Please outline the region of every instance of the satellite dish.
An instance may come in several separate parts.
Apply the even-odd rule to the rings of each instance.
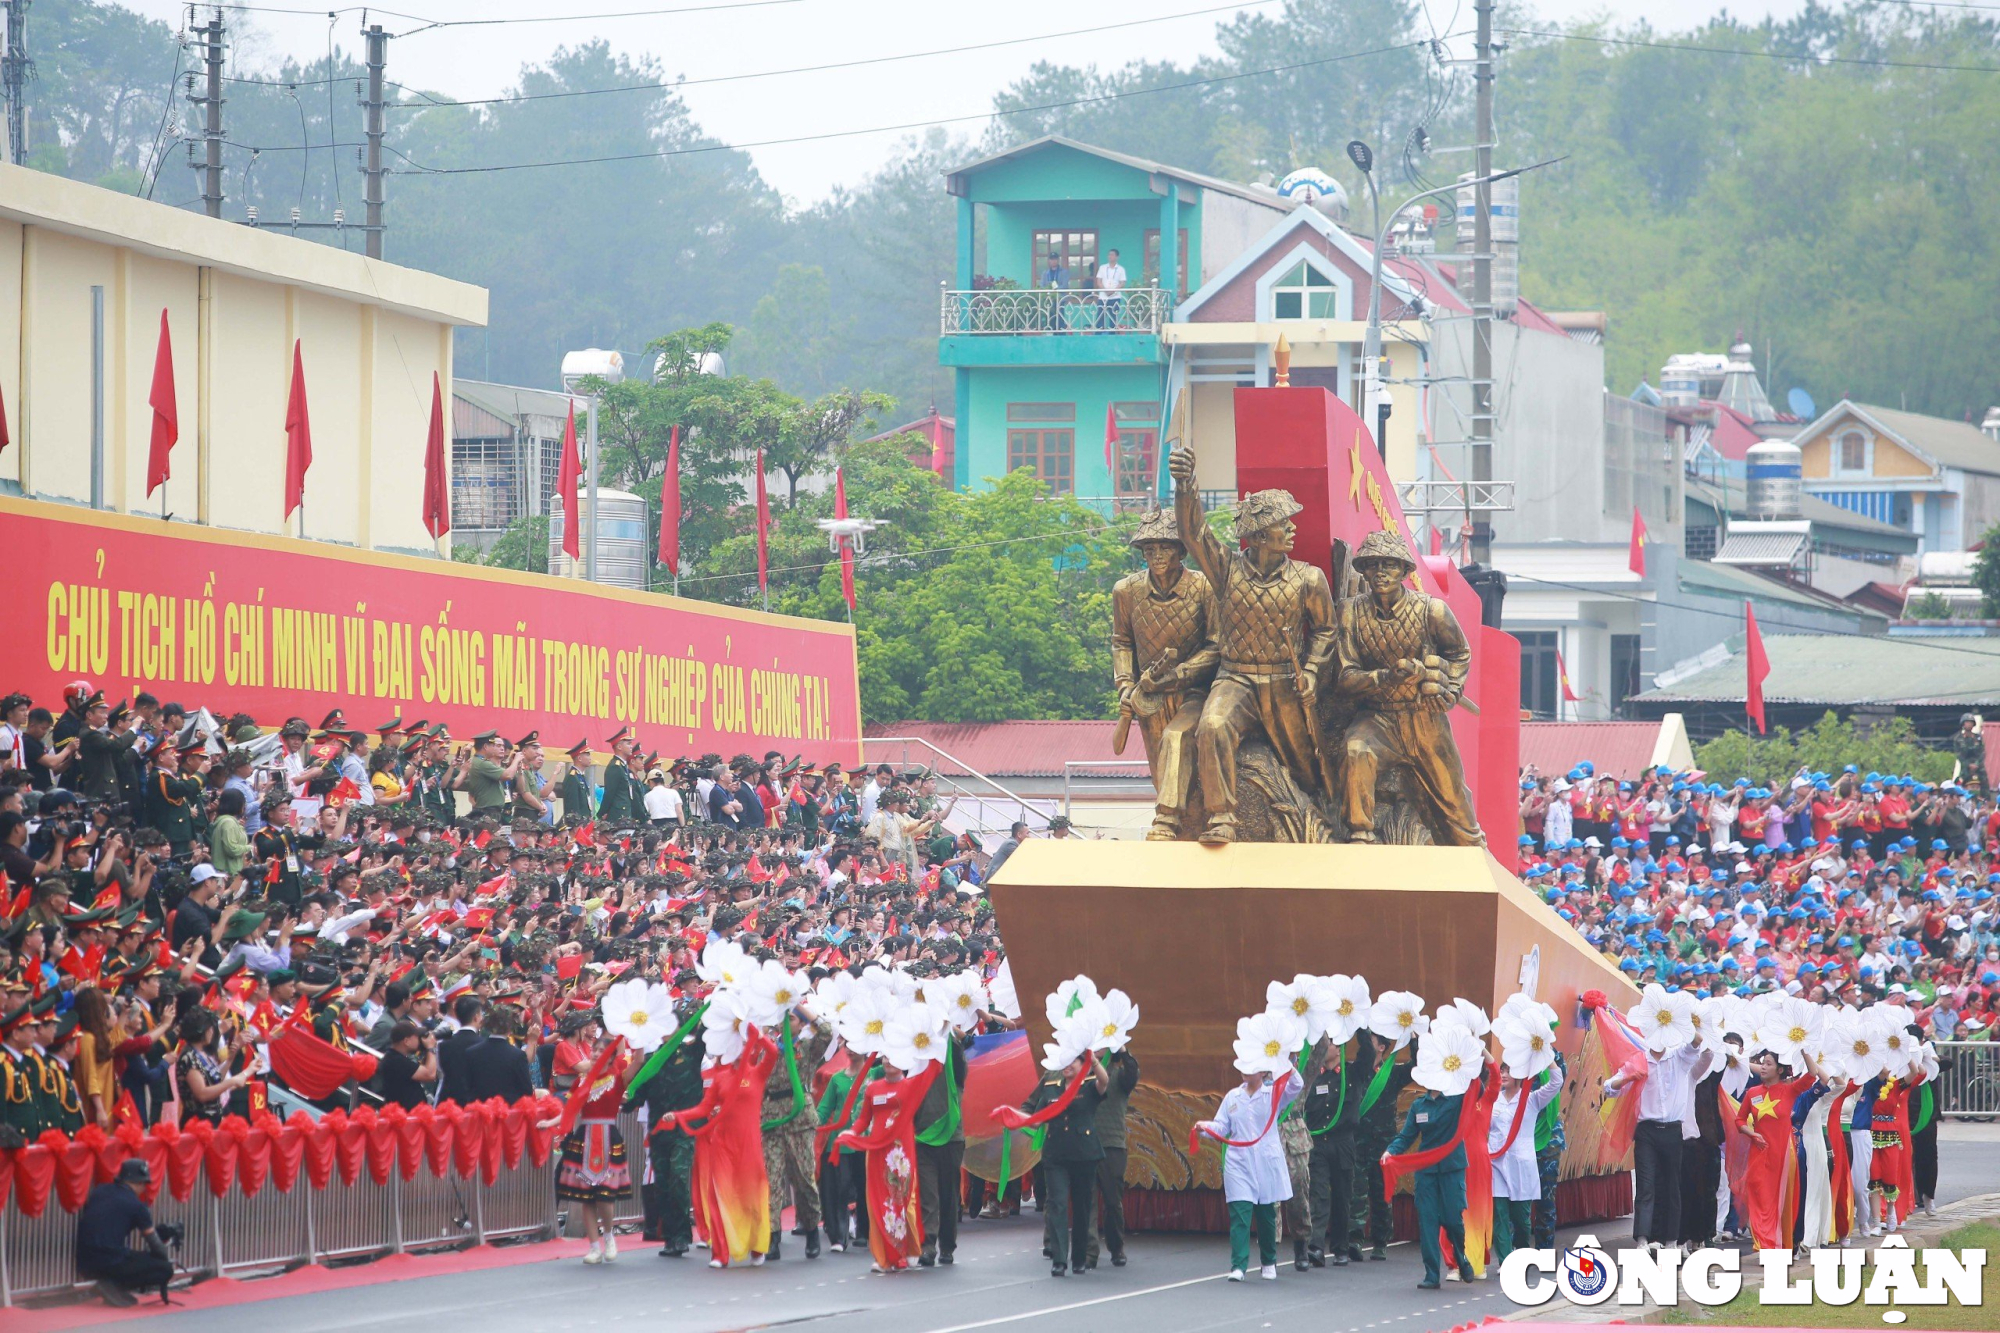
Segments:
[[[1810,421],[1816,419],[1817,413],[1813,399],[1807,391],[1800,387],[1794,387],[1788,391],[1787,400],[1789,408],[1795,417],[1802,421]]]

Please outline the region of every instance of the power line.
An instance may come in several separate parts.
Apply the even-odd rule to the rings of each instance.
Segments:
[[[1809,52],[1787,52],[1748,48],[1715,47],[1689,43],[1601,36],[1582,33],[1518,28],[1496,28],[1506,35],[1592,43],[1601,45],[1723,55],[1822,65],[1846,65],[1873,68],[1905,69],[1940,72],[2000,73],[2000,65],[1963,65],[1869,57],[1826,55]]]
[[[412,162],[420,175],[458,175],[660,159],[722,151],[732,151],[920,129],[1050,111],[1229,83],[1244,79],[1327,65],[1429,46],[1428,39],[1267,67],[1152,87],[1076,97],[1048,103],[858,129],[791,136],[729,144],[706,144],[683,148],[579,158],[467,167],[428,167]]]
[[[786,68],[688,79],[664,80],[602,88],[465,99],[440,99],[417,93],[425,101],[397,104],[392,110],[422,109],[426,106],[473,106],[521,103],[639,91],[655,91],[861,67],[995,49],[1162,23],[1271,5],[1281,0],[1245,0],[1241,3],[1215,6],[1147,18],[1135,19],[1061,31],[927,50]]]
[[[645,9],[576,14],[560,14],[455,20],[440,20],[421,15],[390,10],[374,5],[351,5],[328,8],[303,8],[197,0],[205,8],[217,8],[247,12],[330,18],[341,14],[372,13],[425,25],[424,29],[463,26],[482,26],[639,18],[694,13],[725,12],[804,3],[808,0],[736,0],[732,3],[716,3]]]

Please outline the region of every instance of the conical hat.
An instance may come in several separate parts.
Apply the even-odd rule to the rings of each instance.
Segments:
[[[1129,539],[1128,544],[1135,547],[1148,543],[1171,543],[1186,549],[1175,518],[1170,511],[1155,508],[1145,514]]]
[[[1368,535],[1352,559],[1352,564],[1358,568],[1370,562],[1383,561],[1395,562],[1409,570],[1414,570],[1416,565],[1402,539],[1385,527]]]

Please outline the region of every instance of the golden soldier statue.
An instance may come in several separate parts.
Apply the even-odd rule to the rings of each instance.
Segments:
[[[1193,736],[1219,655],[1215,639],[1215,608],[1210,583],[1202,573],[1185,569],[1186,549],[1168,512],[1155,509],[1143,518],[1130,541],[1146,561],[1146,569],[1121,578],[1112,589],[1114,679],[1118,690],[1120,719],[1114,749],[1121,753],[1131,721],[1138,721],[1157,795],[1156,816],[1147,836],[1153,840],[1176,840],[1194,767]]]
[[[1337,614],[1340,667],[1337,688],[1352,700],[1358,712],[1344,736],[1344,814],[1353,842],[1374,842],[1376,783],[1382,765],[1405,765],[1414,777],[1415,795],[1429,807],[1422,817],[1439,845],[1481,846],[1485,844],[1446,715],[1463,694],[1471,658],[1470,645],[1445,601],[1406,589],[1403,582],[1416,568],[1401,539],[1388,530],[1377,530],[1365,540],[1351,562],[1368,591],[1339,603]]]
[[[1334,653],[1334,601],[1325,571],[1288,557],[1297,535],[1291,517],[1303,508],[1286,490],[1264,490],[1245,498],[1237,508],[1236,530],[1249,549],[1227,552],[1207,527],[1194,481],[1195,461],[1192,449],[1175,447],[1168,466],[1176,484],[1175,513],[1181,537],[1214,589],[1220,670],[1204,704],[1195,738],[1206,824],[1200,840],[1210,846],[1234,841],[1236,835],[1237,753],[1244,742],[1262,735],[1304,791],[1325,790],[1326,757],[1320,751],[1317,724],[1309,704]]]

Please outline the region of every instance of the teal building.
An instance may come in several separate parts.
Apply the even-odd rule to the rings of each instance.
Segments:
[[[1157,492],[1160,442],[1167,408],[1167,356],[1161,333],[1179,300],[1224,267],[1288,211],[1288,203],[1269,187],[1243,186],[1051,135],[970,163],[946,174],[957,208],[955,273],[941,289],[940,363],[955,372],[956,439],[953,485],[964,490],[1018,468],[1029,468],[1053,490],[1108,508],[1146,505]],[[1114,261],[1125,275],[1116,291],[1101,290],[1094,280]]]

